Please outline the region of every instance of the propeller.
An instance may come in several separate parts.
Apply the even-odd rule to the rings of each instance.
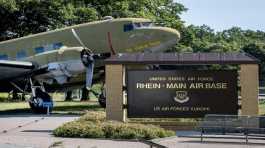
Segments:
[[[81,60],[84,65],[86,68],[86,89],[90,90],[92,86],[93,74],[94,66],[94,62],[93,53],[91,49],[87,48],[78,35],[74,29],[71,29],[72,32],[74,36],[79,43],[83,48],[83,50],[81,52]]]

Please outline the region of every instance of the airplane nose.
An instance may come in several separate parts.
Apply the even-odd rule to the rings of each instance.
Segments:
[[[148,49],[148,51],[155,52],[159,52],[164,51],[172,47],[177,44],[177,43],[180,39],[180,33],[176,30],[171,28],[165,27],[153,27],[152,29],[154,33],[152,37],[153,37],[154,40],[157,40],[161,43],[157,46],[155,46],[153,47]]]
[[[177,30],[171,29],[171,31],[172,35],[176,37],[177,41],[179,41],[181,37],[179,32]]]
[[[176,30],[171,28],[165,27],[160,27],[159,30],[161,30],[163,32],[164,36],[165,37],[175,39],[177,43],[180,39],[180,33]]]

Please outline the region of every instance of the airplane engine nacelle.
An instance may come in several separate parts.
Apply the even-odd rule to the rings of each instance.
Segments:
[[[63,84],[67,82],[67,78],[72,76],[70,72],[67,70],[67,66],[65,64],[57,63],[49,63],[48,66],[48,70],[50,74],[59,84]]]
[[[58,82],[56,83],[62,84],[66,83],[70,77],[75,77],[75,76],[85,72],[86,67],[84,65],[81,60],[70,60],[70,61],[58,63],[58,62],[49,63],[48,65],[48,69],[49,73],[47,74],[46,74],[46,82],[51,84],[53,82],[51,81],[47,81],[48,80],[52,80],[54,79]]]

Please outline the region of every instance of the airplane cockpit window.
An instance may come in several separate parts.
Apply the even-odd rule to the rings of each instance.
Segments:
[[[8,56],[6,54],[2,54],[1,56],[0,54],[0,60],[8,60]]]
[[[27,55],[25,51],[23,50],[21,51],[19,51],[16,55],[16,59],[21,59],[26,57]]]
[[[135,29],[141,28],[150,27],[154,26],[153,22],[134,22],[136,23],[125,24],[124,27],[124,32],[131,31]]]
[[[137,29],[138,28],[142,27],[142,24],[140,23],[134,23],[134,25]]]
[[[44,52],[44,47],[39,47],[35,48],[35,53],[38,54]]]
[[[154,26],[153,22],[142,22],[142,26],[146,27],[150,27]]]
[[[124,32],[132,31],[134,28],[134,27],[132,23],[128,23],[130,24],[125,24],[124,27]]]
[[[152,22],[139,22],[137,23],[133,23],[133,25],[135,29],[139,28],[143,28],[150,27],[154,26]]]

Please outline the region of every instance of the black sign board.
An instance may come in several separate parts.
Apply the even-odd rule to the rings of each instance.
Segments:
[[[238,110],[237,81],[237,72],[228,70],[217,71],[209,70],[184,70],[170,71],[162,70],[158,71],[144,70],[127,70],[127,77],[128,115],[129,118],[139,118],[143,117],[147,118],[180,117],[202,117],[206,114],[237,114]]]

